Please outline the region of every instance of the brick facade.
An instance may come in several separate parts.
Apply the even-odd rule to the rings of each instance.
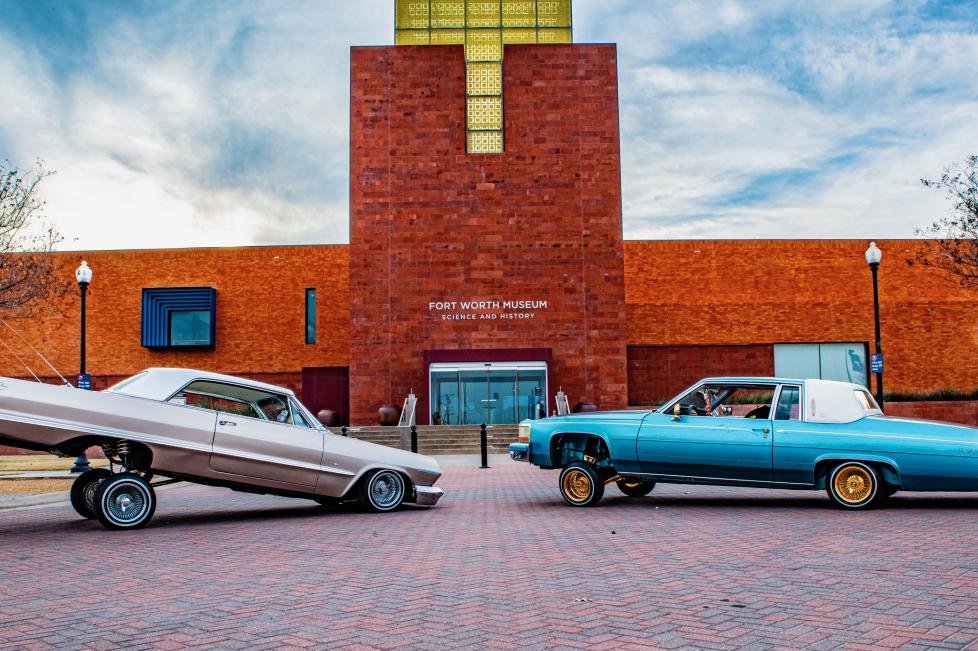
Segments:
[[[506,153],[499,155],[465,155],[465,71],[462,46],[353,48],[351,58],[351,421],[371,422],[384,402],[400,403],[411,387],[426,406],[425,353],[434,350],[551,349],[550,388],[563,387],[573,401],[589,400],[606,409],[626,404],[625,321],[615,47],[609,44],[506,47],[504,77]],[[430,309],[431,302],[492,301],[517,300],[546,301],[526,320],[483,320],[506,309]],[[474,320],[452,320],[445,317],[470,311]],[[417,411],[421,423],[429,416],[423,407]]]

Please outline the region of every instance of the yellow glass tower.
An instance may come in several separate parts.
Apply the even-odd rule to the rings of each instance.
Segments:
[[[571,0],[395,0],[395,44],[400,45],[433,45],[464,44],[466,65],[467,153],[502,153],[504,147],[502,69],[504,44],[572,43]]]

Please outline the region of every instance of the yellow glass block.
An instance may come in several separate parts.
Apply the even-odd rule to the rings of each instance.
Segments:
[[[497,29],[478,30],[468,29],[466,33],[465,56],[467,62],[474,61],[502,61],[502,53],[501,30]]]
[[[502,128],[502,97],[473,97],[467,98],[467,127],[469,131],[482,130],[497,130]]]
[[[431,24],[434,29],[451,28],[465,28],[465,4],[464,0],[431,0]]]
[[[465,29],[436,29],[431,31],[431,45],[465,44]]]
[[[502,23],[503,27],[521,27],[536,28],[536,1],[522,0],[524,1],[506,1],[502,2]]]
[[[395,29],[427,29],[429,26],[429,4],[428,0],[396,0],[395,7]]]
[[[538,43],[546,43],[550,44],[557,43],[572,43],[572,33],[570,29],[541,29],[538,32]]]
[[[502,40],[504,44],[533,44],[537,43],[537,30],[534,28],[525,28],[515,29],[511,28],[502,30]]]
[[[571,27],[571,15],[570,0],[539,0],[537,8],[538,27]]]
[[[500,27],[501,19],[500,13],[501,7],[499,0],[494,1],[480,0],[466,0],[466,26],[470,28],[483,28]]]
[[[426,29],[424,30],[397,30],[395,33],[395,45],[426,45],[430,44],[429,39],[430,31]]]
[[[466,74],[467,80],[465,93],[469,96],[486,96],[493,95],[497,96],[502,94],[502,67],[500,63],[469,63],[466,67]]]
[[[486,154],[497,154],[503,152],[503,134],[501,130],[499,131],[481,131],[469,132],[467,135],[467,152],[471,154],[485,153]]]

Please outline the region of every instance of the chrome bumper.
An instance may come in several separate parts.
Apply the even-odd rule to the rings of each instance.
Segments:
[[[509,445],[509,453],[512,460],[528,462],[529,458],[529,443],[523,442],[516,442]]]
[[[439,487],[425,486],[416,486],[415,489],[416,496],[415,503],[419,505],[426,506],[435,505],[443,495],[443,491]]]

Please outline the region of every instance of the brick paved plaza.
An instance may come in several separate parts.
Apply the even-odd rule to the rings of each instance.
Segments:
[[[362,647],[383,648],[807,648],[978,648],[978,498],[960,494],[896,495],[885,508],[864,514],[833,510],[824,493],[660,486],[648,498],[629,500],[610,487],[601,507],[588,510],[564,507],[556,488],[556,473],[498,458],[487,471],[473,463],[445,462],[443,504],[428,510],[413,508],[387,515],[323,511],[309,501],[248,495],[187,484],[162,489],[157,517],[146,530],[113,533],[80,518],[66,505],[0,512],[0,648]]]

